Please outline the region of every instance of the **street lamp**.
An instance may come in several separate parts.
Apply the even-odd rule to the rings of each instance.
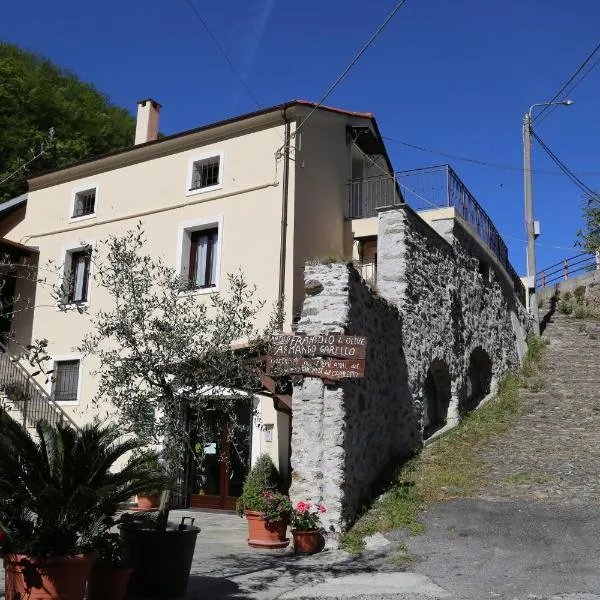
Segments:
[[[571,106],[575,101],[570,100],[561,100],[563,101],[540,103],[533,104],[525,114],[523,122],[524,185],[525,205],[525,218],[527,238],[527,292],[529,300],[529,310],[533,320],[533,328],[534,334],[539,335],[540,331],[539,322],[539,314],[536,295],[536,267],[535,244],[535,231],[533,211],[532,181],[531,174],[531,122],[533,109],[537,107],[557,105]]]

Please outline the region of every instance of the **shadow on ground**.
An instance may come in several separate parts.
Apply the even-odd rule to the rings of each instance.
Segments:
[[[194,600],[209,598],[216,600],[247,600],[276,598],[287,591],[306,585],[345,575],[366,574],[381,571],[381,564],[371,555],[368,560],[343,553],[326,551],[322,553],[307,557],[294,555],[289,553],[276,555],[259,551],[255,554],[241,555],[226,555],[213,557],[213,562],[219,564],[221,572],[228,574],[223,576],[194,574],[190,576],[187,599]]]

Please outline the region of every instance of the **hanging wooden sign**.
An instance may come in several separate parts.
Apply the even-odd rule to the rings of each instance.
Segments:
[[[321,356],[363,360],[366,358],[367,338],[362,336],[351,336],[334,333],[327,333],[316,335],[273,335],[270,340],[271,346],[270,355],[274,357],[314,357]]]
[[[360,359],[354,360],[348,359],[328,358],[282,357],[270,357],[267,363],[267,372],[274,375],[293,374],[298,374],[326,379],[334,381],[344,378],[360,378],[364,377],[365,361]]]

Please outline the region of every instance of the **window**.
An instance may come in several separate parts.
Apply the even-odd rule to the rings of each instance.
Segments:
[[[91,251],[87,249],[70,250],[66,254],[64,269],[64,276],[62,288],[63,294],[63,303],[68,304],[73,304],[84,303],[88,301],[90,277]]]
[[[76,193],[73,213],[71,218],[76,218],[88,215],[95,214],[96,189],[92,189]]]
[[[87,184],[87,185],[79,187],[73,190],[71,199],[70,218],[71,221],[76,221],[95,217],[96,213],[98,197],[98,184]]]
[[[195,193],[217,189],[221,187],[222,175],[222,152],[218,154],[194,157],[190,160],[190,164],[188,176],[188,193]]]
[[[192,287],[197,288],[208,288],[216,286],[216,276],[217,258],[216,254],[218,242],[218,228],[212,228],[209,229],[190,232],[190,251],[188,279]]]
[[[221,215],[208,219],[195,220],[182,223],[179,228],[179,237],[176,268],[182,280],[182,291],[197,293],[210,293],[218,291],[219,287],[221,256],[223,237],[223,219]]]
[[[52,386],[52,396],[55,401],[60,402],[67,402],[74,403],[78,402],[80,367],[81,362],[78,358],[74,360],[58,360],[54,361],[54,374]]]

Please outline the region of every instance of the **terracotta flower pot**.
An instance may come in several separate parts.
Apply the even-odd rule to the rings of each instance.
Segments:
[[[150,510],[158,507],[160,502],[160,497],[157,495],[151,495],[147,496],[141,495],[137,495],[137,501],[138,509],[143,510]]]
[[[251,547],[276,549],[277,548],[286,548],[289,544],[289,540],[286,536],[287,524],[287,520],[280,521],[269,528],[262,518],[264,513],[246,510],[245,514],[248,524],[248,543]]]
[[[5,595],[7,600],[19,599],[36,600],[83,600],[87,581],[92,561],[89,555],[78,555],[67,557],[51,557],[41,558],[18,554],[4,555],[5,583]]]
[[[308,554],[312,554],[317,551],[319,539],[319,530],[307,531],[300,531],[292,530],[294,545],[294,549],[296,553]]]
[[[128,582],[133,569],[119,568],[114,568],[101,566],[92,568],[88,582],[87,595],[88,600],[124,600]]]

